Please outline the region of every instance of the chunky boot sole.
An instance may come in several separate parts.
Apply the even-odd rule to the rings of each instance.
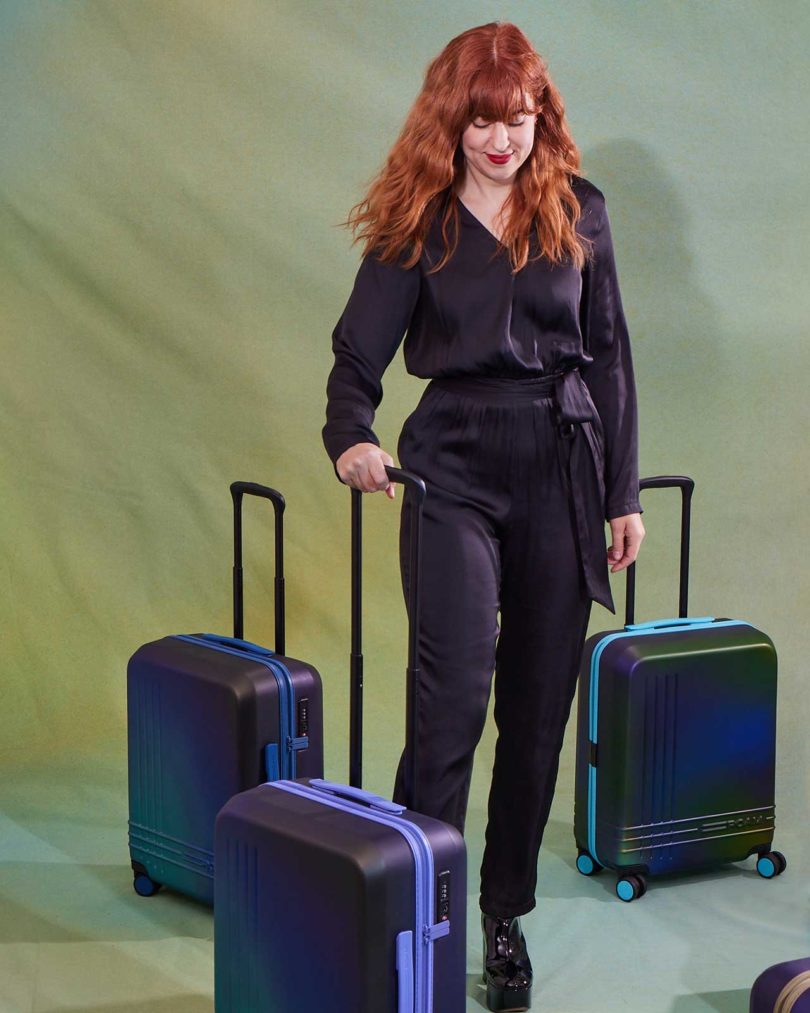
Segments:
[[[485,968],[482,974],[482,983],[486,985],[487,993],[487,1008],[493,1013],[521,1013],[530,1009],[532,985],[522,988],[509,989],[497,986],[490,980]],[[486,969],[486,942],[483,951],[484,966]]]
[[[529,1010],[531,1001],[531,987],[511,990],[501,989],[487,983],[487,1008],[494,1013],[509,1013]]]

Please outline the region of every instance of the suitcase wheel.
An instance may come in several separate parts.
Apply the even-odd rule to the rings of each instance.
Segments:
[[[645,894],[647,889],[646,878],[639,874],[634,874],[618,879],[616,886],[616,892],[618,897],[623,901],[628,902],[641,897]]]
[[[576,867],[579,872],[586,876],[591,876],[597,874],[602,871],[604,867],[597,863],[587,850],[580,848],[578,851],[578,856],[576,860]]]
[[[162,884],[154,880],[145,873],[141,872],[135,873],[133,885],[135,891],[139,896],[146,897],[153,896],[158,893],[161,888]]]
[[[770,879],[779,875],[785,870],[787,863],[784,855],[778,851],[773,851],[759,856],[756,867],[759,874],[764,878]]]

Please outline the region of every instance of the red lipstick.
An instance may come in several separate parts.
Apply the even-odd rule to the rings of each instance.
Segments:
[[[503,165],[507,163],[511,157],[511,153],[506,154],[502,155],[494,155],[487,153],[487,157],[493,164]]]

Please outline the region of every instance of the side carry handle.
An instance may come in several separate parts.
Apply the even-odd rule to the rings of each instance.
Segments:
[[[403,930],[396,937],[397,998],[397,1013],[412,1013],[414,1006],[414,987],[413,930]]]
[[[275,527],[275,578],[274,595],[275,617],[275,652],[280,655],[284,655],[285,647],[285,604],[283,566],[283,515],[286,504],[283,495],[273,488],[255,483],[237,481],[230,485],[234,508],[233,608],[234,616],[234,638],[242,640],[244,629],[242,549],[242,499],[245,494],[253,495],[271,500],[274,509]]]
[[[687,614],[690,532],[691,499],[694,488],[694,480],[686,476],[655,476],[639,480],[639,491],[648,488],[680,488],[682,495],[680,550],[679,607],[678,618],[686,618]],[[625,626],[633,625],[634,621],[635,591],[635,562],[627,567]]]

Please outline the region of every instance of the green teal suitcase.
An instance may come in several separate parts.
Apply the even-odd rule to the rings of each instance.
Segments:
[[[634,624],[634,564],[628,567],[625,627],[592,635],[584,645],[578,703],[574,835],[577,848],[577,870],[589,876],[608,868],[617,872],[616,895],[628,902],[646,893],[647,877],[705,869],[757,855],[757,872],[768,879],[783,872],[786,864],[783,854],[772,850],[775,821],[775,775],[777,656],[771,638],[747,621],[709,616],[687,617],[688,561],[692,478],[659,476],[640,481],[640,488],[680,487],[682,494],[679,616]]]

